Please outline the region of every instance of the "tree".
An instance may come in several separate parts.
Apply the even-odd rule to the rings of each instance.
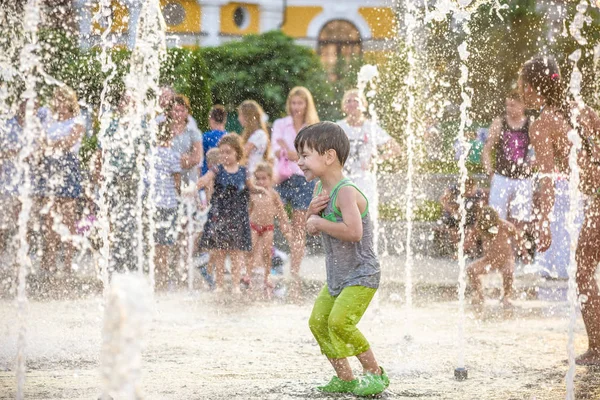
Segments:
[[[309,48],[294,43],[293,39],[278,31],[273,31],[258,35],[247,35],[239,41],[230,42],[217,47],[204,48],[200,50],[209,68],[212,86],[213,102],[223,104],[230,110],[235,109],[243,100],[252,99],[260,103],[272,121],[284,115],[287,96],[291,88],[301,85],[307,87],[313,94],[321,119],[327,119],[335,106],[331,85],[327,81],[325,72],[316,54]]]
[[[205,131],[209,129],[208,120],[208,114],[212,104],[210,81],[210,73],[199,49],[193,50],[175,48],[177,49],[169,49],[166,59],[161,68],[161,83],[164,84],[172,85],[177,92],[185,95],[189,98],[191,106],[191,114],[196,120],[200,130]]]

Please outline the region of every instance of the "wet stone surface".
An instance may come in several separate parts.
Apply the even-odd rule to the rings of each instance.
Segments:
[[[150,321],[143,337],[144,347],[140,393],[144,399],[297,399],[350,398],[354,396],[332,396],[320,394],[314,387],[328,380],[334,372],[320,352],[307,326],[313,297],[294,303],[277,299],[265,302],[260,295],[176,291],[157,294],[152,302]],[[567,309],[565,303],[534,300],[517,300],[515,308],[509,311],[502,309],[496,300],[490,300],[481,314],[467,310],[465,359],[469,378],[459,383],[454,378],[457,357],[457,302],[417,301],[412,313],[407,313],[401,301],[390,301],[391,296],[382,294],[378,309],[374,304],[359,325],[391,379],[391,386],[379,399],[526,399],[565,399],[564,377],[566,373]],[[100,396],[101,381],[99,367],[102,327],[102,296],[63,300],[31,300],[27,320],[27,376],[25,395],[27,399],[91,399]],[[6,299],[0,302],[0,399],[15,399],[14,361],[18,327],[14,300]],[[600,399],[600,371],[578,367],[575,382],[577,399]],[[576,329],[576,351],[582,352],[587,344],[583,325],[579,319]],[[356,373],[360,372],[357,360],[351,360]]]

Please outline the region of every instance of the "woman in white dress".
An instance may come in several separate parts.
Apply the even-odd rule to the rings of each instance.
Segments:
[[[356,88],[345,92],[342,101],[342,110],[347,117],[342,120],[336,122],[345,131],[350,142],[350,152],[344,167],[345,174],[361,189],[369,201],[375,207],[370,207],[370,212],[374,221],[378,219],[378,204],[377,179],[374,170],[376,159],[385,160],[400,154],[401,148],[378,124],[366,118],[365,113],[367,102],[363,95]]]
[[[264,119],[265,114],[261,106],[255,100],[246,100],[238,107],[238,119],[243,128],[242,137],[244,145],[244,149],[247,160],[247,169],[249,176],[252,176],[258,164],[263,161],[268,161],[270,158],[270,142]]]
[[[85,128],[81,116],[76,93],[70,88],[65,86],[55,89],[52,104],[52,108],[54,120],[46,129],[46,136],[41,148],[43,152],[42,171],[37,171],[36,194],[40,195],[44,207],[49,209],[49,213],[41,215],[45,230],[44,245],[44,255],[42,259],[42,268],[51,271],[56,270],[56,256],[62,240],[64,248],[63,257],[65,272],[71,272],[71,264],[75,249],[72,240],[66,240],[65,234],[75,235],[77,200],[82,194],[82,178],[78,153]],[[68,232],[61,232],[61,226],[66,228]]]

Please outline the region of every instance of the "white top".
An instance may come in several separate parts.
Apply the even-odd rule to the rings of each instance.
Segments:
[[[80,125],[84,126],[83,119],[79,116],[63,121],[55,121],[49,125],[46,132],[46,136],[49,142],[54,142],[63,139],[71,135],[73,129],[76,125]],[[70,151],[76,154],[78,153],[81,145],[81,138],[79,138],[75,144],[71,147]]]
[[[255,147],[250,153],[248,157],[247,169],[249,174],[253,174],[255,170],[257,165],[264,159],[264,155],[267,149],[268,143],[268,136],[266,132],[262,129],[258,129],[252,133],[252,135],[248,139],[248,143],[252,143]]]
[[[177,208],[178,204],[177,194],[175,184],[174,174],[183,172],[180,165],[180,154],[169,147],[157,147],[156,151],[155,170],[156,177],[155,184],[155,205],[159,208],[170,209]]]
[[[358,175],[371,170],[373,157],[376,153],[378,147],[386,144],[392,138],[378,125],[369,120],[365,120],[362,126],[358,127],[350,126],[345,120],[341,120],[336,123],[344,130],[348,137],[350,144],[350,150],[348,158],[345,164],[344,169],[349,176]]]

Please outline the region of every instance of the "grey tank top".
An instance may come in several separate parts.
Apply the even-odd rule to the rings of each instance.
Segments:
[[[373,244],[373,225],[368,212],[368,198],[367,207],[361,216],[363,231],[363,236],[359,242],[351,242],[343,241],[322,232],[322,241],[325,249],[327,282],[329,293],[333,296],[337,296],[345,287],[354,286],[361,286],[378,289],[380,279],[380,266]],[[345,186],[351,186],[355,188],[364,196],[358,187],[348,179],[344,178],[333,188],[327,207],[322,211],[321,216],[326,219],[333,222],[341,222],[343,219],[340,211],[335,204],[340,189]],[[320,182],[317,187],[316,194],[321,194],[322,186]]]

